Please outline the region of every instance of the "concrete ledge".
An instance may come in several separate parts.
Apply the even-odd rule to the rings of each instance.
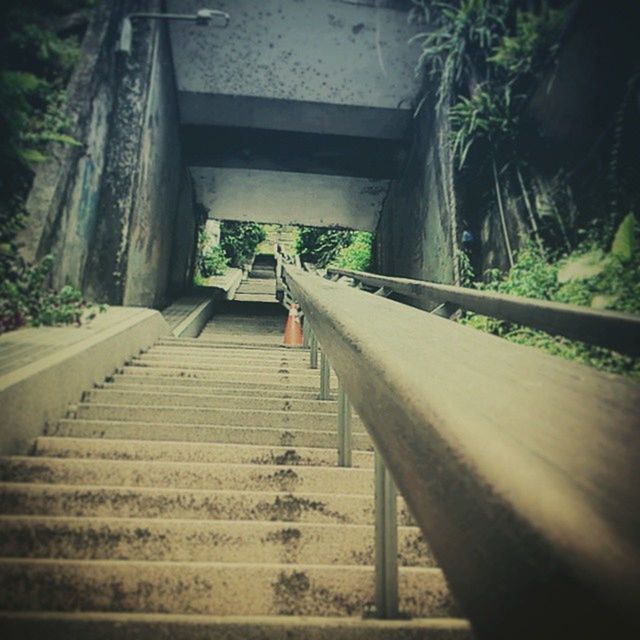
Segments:
[[[243,270],[234,268],[229,270],[225,275],[208,278],[206,284],[195,289],[192,293],[177,300],[162,312],[170,328],[170,335],[177,337],[197,337],[212,316],[217,305],[224,300],[232,300],[243,278]]]
[[[82,393],[111,374],[131,356],[148,347],[159,337],[169,334],[168,326],[159,311],[137,308],[113,307],[92,322],[82,327],[31,328],[4,335],[0,340],[2,350],[9,353],[29,349],[31,354],[26,364],[20,363],[0,377],[0,454],[20,454],[28,451],[35,438],[44,433],[46,425],[63,417],[70,403],[78,402]]]
[[[249,269],[230,268],[223,276],[214,276],[206,280],[206,287],[210,289],[217,289],[222,291],[226,300],[232,300],[242,280],[246,278]]]
[[[194,338],[198,336],[213,314],[215,307],[222,295],[221,290],[213,290],[205,300],[195,306],[191,312],[172,329],[171,336],[176,337],[183,337]]]

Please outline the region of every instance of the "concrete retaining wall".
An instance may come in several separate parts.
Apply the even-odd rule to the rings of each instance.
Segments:
[[[30,350],[33,356],[21,367],[14,358],[14,367],[0,377],[0,455],[27,453],[35,437],[43,434],[46,426],[65,416],[69,403],[78,403],[82,393],[109,376],[129,358],[150,346],[158,337],[169,334],[169,327],[159,312],[147,309],[120,308],[114,307],[84,327],[67,327],[24,329],[0,337],[0,352],[11,350]]]
[[[131,11],[163,11],[164,3],[160,0],[115,0],[98,4],[83,43],[83,52],[70,84],[68,100],[74,125],[71,133],[81,146],[51,145],[50,158],[38,168],[27,206],[30,215],[27,228],[20,236],[25,259],[36,260],[51,252],[55,259],[53,279],[57,287],[69,283],[79,288],[92,299],[111,303],[161,307],[167,300],[171,267],[178,271],[171,279],[172,289],[178,291],[188,284],[194,244],[194,211],[189,183],[180,182],[184,173],[179,137],[178,109],[171,51],[166,25],[157,21],[135,20],[131,54],[127,56],[116,55],[116,44],[123,17]],[[179,216],[187,238],[180,258],[172,262],[173,234]]]

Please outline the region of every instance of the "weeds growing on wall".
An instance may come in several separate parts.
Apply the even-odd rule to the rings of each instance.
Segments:
[[[231,266],[241,268],[252,261],[258,246],[266,237],[266,232],[262,225],[252,222],[222,221],[221,226],[221,235],[220,244]]]
[[[227,272],[229,265],[229,261],[224,252],[221,246],[212,244],[211,237],[203,229],[198,236],[198,242],[196,268],[195,280],[196,284],[204,284],[205,279],[215,276],[223,275]]]
[[[46,257],[37,265],[27,264],[19,255],[16,236],[25,223],[24,203],[33,178],[33,167],[46,159],[48,145],[52,142],[70,145],[78,144],[69,133],[70,122],[66,116],[66,86],[80,52],[80,40],[88,22],[88,9],[95,3],[91,0],[5,0],[0,10],[0,175],[0,333],[27,324],[62,324],[79,322],[86,305],[80,293],[69,285],[57,292],[50,288],[49,279],[53,259]]]
[[[538,3],[535,10],[521,10],[525,3],[514,0],[452,0],[445,2],[426,0],[414,0],[415,9],[426,13],[433,28],[416,36],[422,48],[418,69],[425,68],[437,93],[437,108],[448,107],[451,132],[450,143],[455,166],[460,172],[472,164],[472,150],[479,161],[475,164],[487,167],[485,180],[493,192],[508,259],[513,266],[513,253],[506,224],[503,201],[506,185],[516,185],[524,203],[532,237],[541,245],[539,215],[532,203],[536,200],[531,188],[531,180],[526,178],[530,124],[523,115],[531,89],[553,62],[559,47],[559,41],[567,20],[570,5],[567,1],[561,9],[553,9],[545,2]],[[558,212],[554,210],[553,220],[562,225]],[[422,108],[428,96],[426,94],[418,106]],[[550,239],[563,234],[553,232]]]
[[[571,252],[554,256],[534,245],[519,252],[513,268],[506,274],[494,269],[487,274],[487,282],[475,284],[478,289],[532,298],[632,313],[640,313],[640,246],[638,239],[640,229],[633,215],[629,214],[620,225],[610,246],[605,248],[594,238],[586,238]],[[560,337],[553,336],[541,331],[467,312],[460,322],[520,344],[538,347],[552,354],[593,366],[601,370],[628,375],[640,381],[640,358],[627,357],[605,349]]]

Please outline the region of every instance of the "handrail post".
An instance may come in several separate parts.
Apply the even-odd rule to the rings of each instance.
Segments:
[[[318,369],[318,345],[316,337],[314,332],[310,328],[310,369]]]
[[[330,367],[327,355],[323,349],[321,350],[320,379],[320,400],[330,400]]]
[[[389,619],[397,618],[399,613],[398,598],[397,524],[397,491],[393,480],[385,466],[383,459],[376,449],[374,457],[375,461],[375,569],[376,618]]]
[[[339,382],[338,395],[338,466],[345,467],[352,467],[351,437],[351,409],[348,397],[342,384]]]
[[[310,334],[311,330],[306,320],[306,317],[303,317],[302,323],[303,333],[303,348],[309,348],[310,344]]]

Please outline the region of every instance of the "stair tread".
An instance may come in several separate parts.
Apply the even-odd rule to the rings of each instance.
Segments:
[[[409,620],[384,620],[349,617],[295,615],[279,616],[221,616],[186,614],[91,612],[46,612],[0,612],[0,620],[4,620],[3,629],[11,635],[5,637],[23,639],[24,630],[33,630],[32,637],[62,638],[66,640],[70,637],[94,640],[111,640],[125,627],[141,639],[171,638],[175,640],[209,640],[213,637],[223,639],[265,640],[265,638],[298,640],[471,640],[470,624],[462,618],[446,617],[413,618]]]

